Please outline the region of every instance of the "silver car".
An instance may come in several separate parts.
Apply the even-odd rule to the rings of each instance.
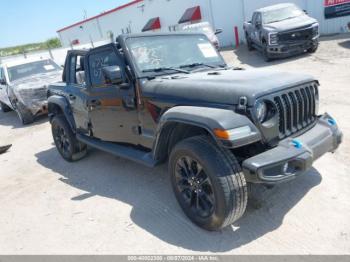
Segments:
[[[47,113],[47,85],[60,81],[62,77],[62,68],[51,59],[27,59],[25,60],[18,60],[1,64],[0,65],[0,105],[3,112],[7,112],[13,110],[17,113],[22,124],[28,124],[34,122],[35,116]]]

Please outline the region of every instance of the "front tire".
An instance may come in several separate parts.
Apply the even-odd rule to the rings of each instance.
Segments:
[[[12,111],[12,109],[8,106],[5,104],[1,102],[0,103],[1,111],[5,113],[8,112]]]
[[[268,47],[266,43],[264,43],[262,49],[262,54],[265,62],[271,62],[272,60],[272,59],[269,54],[268,51]]]
[[[190,219],[194,223],[200,227],[212,231],[221,229],[231,224],[240,218],[243,214],[246,208],[248,196],[247,195],[247,185],[239,164],[233,155],[230,151],[219,147],[206,136],[199,136],[186,139],[178,143],[172,151],[169,160],[169,167],[170,177],[174,193],[180,205],[184,212]]]
[[[71,162],[76,161],[82,158],[86,155],[87,151],[87,146],[77,140],[70,127],[67,121],[63,115],[56,115],[53,119],[51,125],[52,129],[52,133],[55,145],[60,154],[66,161]]]
[[[22,104],[23,103],[17,102],[16,105],[16,110],[15,110],[22,124],[25,125],[29,124],[34,122],[34,116],[31,111]]]
[[[317,42],[315,45],[308,49],[307,50],[308,53],[315,53],[317,50],[319,45]]]

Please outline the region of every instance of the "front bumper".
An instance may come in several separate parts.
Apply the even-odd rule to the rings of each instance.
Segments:
[[[48,112],[47,107],[48,104],[47,99],[47,90],[43,89],[32,89],[28,91],[27,90],[15,93],[15,98],[24,106],[29,110],[30,110],[33,115],[38,115],[45,114]]]
[[[257,183],[272,184],[290,180],[304,173],[312,166],[313,162],[327,152],[334,152],[342,141],[342,133],[335,122],[335,120],[326,113],[318,118],[316,125],[305,133],[295,138],[288,138],[280,142],[278,146],[265,152],[248,159],[243,162],[242,166],[247,182]]]
[[[302,53],[309,49],[317,46],[318,44],[319,39],[320,38],[316,37],[311,40],[303,41],[297,41],[294,43],[283,44],[275,45],[271,45],[267,47],[267,49],[268,53],[271,58],[280,58],[287,57],[293,55]]]

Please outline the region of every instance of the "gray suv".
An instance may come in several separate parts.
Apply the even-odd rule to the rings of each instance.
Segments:
[[[269,61],[275,58],[280,58],[302,53],[307,52],[313,53],[317,50],[319,37],[319,25],[316,19],[312,18],[304,11],[295,5],[290,3],[286,3],[284,4],[279,4],[262,8],[257,10],[253,13],[252,20],[244,23],[245,36],[249,50],[257,49],[261,51],[264,57],[265,61]]]

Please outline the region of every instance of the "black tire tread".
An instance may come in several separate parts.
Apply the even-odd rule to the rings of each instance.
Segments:
[[[227,217],[222,227],[226,227],[226,226],[230,225],[239,219],[244,213],[246,209],[248,199],[248,195],[247,184],[243,173],[242,172],[241,167],[237,160],[231,152],[231,151],[223,147],[216,146],[216,142],[211,139],[210,140],[211,143],[218,152],[220,152],[222,158],[231,169],[232,174],[230,176],[226,176],[219,179],[222,184],[222,185],[225,190],[225,195],[230,196],[233,189],[236,194],[235,199],[237,200],[236,203],[237,208],[232,212]],[[238,192],[234,189],[239,189]],[[221,181],[225,179],[227,181]],[[231,203],[234,204],[232,200]],[[208,141],[208,139],[205,140]]]
[[[0,104],[2,112],[4,112],[4,113],[12,111],[12,109],[8,106],[5,104],[1,102],[0,103]]]
[[[52,126],[57,122],[64,127],[67,132],[68,135],[73,147],[73,151],[71,155],[68,158],[61,154],[62,153],[58,150],[62,157],[69,162],[72,162],[77,161],[81,159],[86,156],[87,150],[87,146],[76,139],[76,137],[70,127],[64,115],[60,114],[55,116],[54,116],[52,120]]]
[[[207,136],[194,136],[180,142],[185,143],[192,148],[196,147],[203,152],[204,155],[214,151],[218,161],[222,161],[219,166],[218,174],[230,174],[216,177],[223,191],[226,205],[227,208],[224,221],[221,225],[219,229],[229,226],[240,218],[243,214],[246,208],[247,202],[248,201],[247,186],[244,175],[241,171],[241,168],[238,162],[232,153],[227,149],[218,146],[214,140]],[[209,158],[213,157],[213,154],[205,156]]]

